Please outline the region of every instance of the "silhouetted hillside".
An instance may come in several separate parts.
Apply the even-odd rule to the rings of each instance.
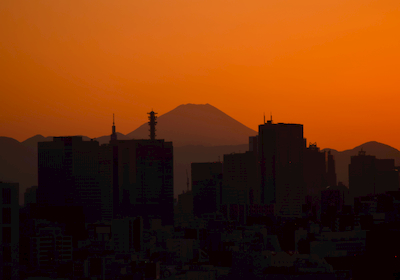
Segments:
[[[156,129],[156,138],[168,141],[172,141],[175,147],[190,145],[216,146],[229,145],[238,145],[248,143],[249,136],[255,136],[257,132],[247,127],[213,106],[209,104],[202,105],[198,104],[181,105],[174,109],[158,117]],[[141,139],[145,139],[149,138],[149,125],[146,123],[125,136],[130,138]]]
[[[206,162],[223,161],[223,155],[233,153],[244,152],[248,150],[248,142],[249,136],[255,136],[257,133],[209,104],[201,105],[187,104],[180,106],[158,118],[157,131],[157,138],[173,142],[174,148],[174,184],[175,196],[186,189],[186,169],[190,178],[190,162]],[[38,134],[20,143],[12,138],[0,137],[0,180],[18,182],[20,183],[20,196],[22,199],[25,189],[33,185],[37,185],[37,143],[41,141],[52,141],[53,136],[45,137]],[[397,166],[400,166],[400,151],[387,145],[372,141],[342,152],[331,150],[336,162],[337,179],[348,186],[348,167],[351,156],[357,155],[361,148],[369,155],[373,155],[380,159],[394,158]],[[139,139],[148,139],[149,129],[148,124],[146,123],[127,135],[117,133],[118,139],[125,140],[134,138]],[[111,135],[104,135],[95,139],[101,144],[108,143]],[[89,137],[83,136],[84,141],[90,141]]]
[[[0,137],[0,181],[4,181],[17,182],[20,184],[20,202],[22,202],[23,194],[25,189],[33,185],[37,185],[37,154],[33,150],[14,139],[6,137]]]
[[[104,144],[109,143],[110,139],[110,135],[105,135],[107,136],[102,136],[94,139],[99,142],[100,145]],[[117,139],[120,140],[127,140],[132,139],[127,136],[121,133],[117,132],[116,131],[117,137]]]
[[[32,137],[25,140],[26,141],[21,142],[22,145],[36,152],[37,152],[37,144],[38,142],[53,141],[53,136],[44,137],[44,136],[38,134]],[[86,136],[82,136],[84,141],[90,141],[91,138],[90,138]]]
[[[400,151],[390,146],[375,141],[371,141],[356,147],[352,149],[346,150],[341,152],[331,149],[331,151],[335,158],[336,166],[337,180],[343,182],[348,187],[348,167],[350,163],[351,157],[357,155],[361,148],[365,151],[367,155],[372,155],[379,159],[395,159],[396,166],[400,166]],[[329,150],[328,148],[323,150]]]

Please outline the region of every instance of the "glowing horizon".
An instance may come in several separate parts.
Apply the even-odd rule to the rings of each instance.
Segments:
[[[377,141],[400,149],[398,104],[400,100],[400,35],[400,2],[392,0],[315,1],[274,1],[256,0],[248,2],[220,0],[188,0],[88,1],[71,0],[66,2],[5,0],[0,3],[0,89],[2,93],[0,134],[22,141],[35,135],[84,135],[92,138],[110,134],[113,113],[115,113],[117,131],[126,134],[148,121],[146,113],[153,108],[159,116],[182,104],[210,104],[257,132],[265,114],[272,112],[275,122],[304,124],[304,136],[308,142],[317,142],[319,147],[346,150],[370,141]]]

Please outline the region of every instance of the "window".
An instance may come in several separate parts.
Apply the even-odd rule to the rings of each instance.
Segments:
[[[2,194],[3,204],[11,204],[11,189],[9,188],[3,188],[2,190]]]
[[[11,227],[3,227],[2,232],[2,240],[3,238],[2,242],[5,243],[11,243]]]
[[[2,223],[5,224],[11,224],[11,208],[2,208]]]
[[[11,257],[11,246],[3,246],[3,262],[12,262]]]

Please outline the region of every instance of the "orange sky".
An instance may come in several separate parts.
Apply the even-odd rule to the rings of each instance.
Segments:
[[[0,6],[0,134],[22,141],[36,134],[49,135],[84,135],[95,137],[110,134],[112,113],[116,113],[117,131],[127,134],[148,120],[146,113],[153,108],[160,115],[186,103],[211,104],[256,131],[265,111],[267,115],[272,111],[275,122],[303,123],[307,142],[317,142],[318,146],[344,150],[372,140],[379,141],[400,149],[400,2],[396,0],[338,0],[332,1],[310,0],[256,0],[250,1],[222,0],[148,0],[88,1],[82,0],[40,1],[1,0]]]

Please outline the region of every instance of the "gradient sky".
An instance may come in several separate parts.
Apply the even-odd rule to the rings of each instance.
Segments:
[[[255,0],[251,1],[219,0],[149,0],[87,1],[83,0],[41,1],[1,0],[0,7],[0,134],[22,141],[34,135],[84,135],[95,137],[111,134],[112,112],[116,114],[117,131],[127,134],[148,120],[146,113],[153,109],[161,115],[185,103],[211,104],[256,131],[265,111],[267,118],[272,110],[274,122],[303,123],[307,142],[315,142],[322,148],[349,149],[368,141],[379,141],[400,149],[400,0],[337,0],[333,1],[309,0]]]

